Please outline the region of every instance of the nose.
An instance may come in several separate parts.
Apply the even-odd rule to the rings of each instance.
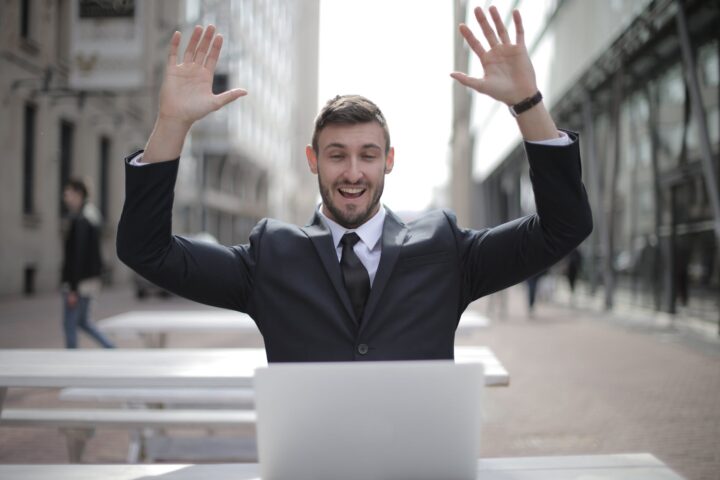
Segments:
[[[360,167],[360,159],[355,156],[350,157],[348,168],[345,173],[348,182],[352,183],[356,183],[360,181],[363,177],[363,173]]]

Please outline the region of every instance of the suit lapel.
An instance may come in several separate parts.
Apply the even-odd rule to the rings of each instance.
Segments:
[[[366,327],[384,291],[388,281],[396,263],[403,244],[404,244],[408,233],[408,229],[396,215],[386,208],[386,217],[383,228],[382,239],[382,252],[378,268],[364,312],[360,331],[362,332]]]
[[[322,264],[343,304],[349,315],[357,322],[350,300],[349,296],[345,288],[335,247],[334,247],[331,233],[316,211],[311,223],[302,228],[312,242],[317,252]]]

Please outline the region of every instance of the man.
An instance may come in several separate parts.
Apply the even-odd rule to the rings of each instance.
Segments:
[[[104,348],[113,348],[112,343],[95,328],[89,317],[90,300],[100,291],[102,264],[100,246],[100,213],[88,200],[88,188],[82,180],[73,178],[68,181],[63,191],[63,201],[68,211],[68,226],[64,242],[64,255],[62,271],[63,293],[63,324],[66,348],[77,348],[77,331],[78,327],[84,331]]]
[[[312,144],[305,149],[310,170],[317,175],[322,201],[310,225],[301,228],[271,219],[262,220],[254,229],[247,245],[228,247],[202,244],[171,235],[171,214],[174,183],[183,142],[192,122],[247,93],[239,88],[216,96],[211,93],[212,76],[223,40],[212,28],[195,27],[181,64],[176,64],[180,33],[173,35],[157,121],[143,155],[128,156],[126,201],[118,232],[118,257],[152,281],[176,293],[207,304],[246,312],[254,319],[263,335],[269,361],[325,361],[453,358],[454,333],[462,312],[472,300],[520,282],[559,260],[586,237],[592,228],[589,206],[581,181],[577,136],[558,132],[537,91],[533,69],[525,47],[520,13],[513,12],[517,41],[513,45],[495,7],[490,9],[495,30],[479,7],[474,11],[490,48],[486,50],[464,24],[459,30],[485,67],[484,79],[453,73],[457,81],[514,108],[530,161],[538,213],[492,229],[478,231],[459,229],[452,212],[435,211],[407,225],[379,203],[386,174],[391,172],[395,161],[388,128],[381,111],[371,101],[359,96],[336,97],[325,106],[316,121]]]

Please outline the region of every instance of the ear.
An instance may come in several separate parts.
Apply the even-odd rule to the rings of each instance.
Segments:
[[[317,163],[317,156],[312,146],[307,144],[305,151],[309,168],[313,174],[318,174]]]
[[[387,174],[391,172],[394,166],[394,147],[391,147],[388,152],[385,162],[385,174]]]

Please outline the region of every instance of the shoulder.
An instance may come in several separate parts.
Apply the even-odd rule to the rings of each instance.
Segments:
[[[432,210],[413,220],[407,223],[407,227],[411,232],[420,231],[427,231],[451,229],[457,229],[457,222],[456,215],[451,210],[445,209],[435,209],[437,210]]]
[[[263,243],[281,243],[297,239],[306,238],[307,236],[299,226],[279,220],[270,218],[264,218],[255,225],[251,234],[251,241],[260,241]]]

